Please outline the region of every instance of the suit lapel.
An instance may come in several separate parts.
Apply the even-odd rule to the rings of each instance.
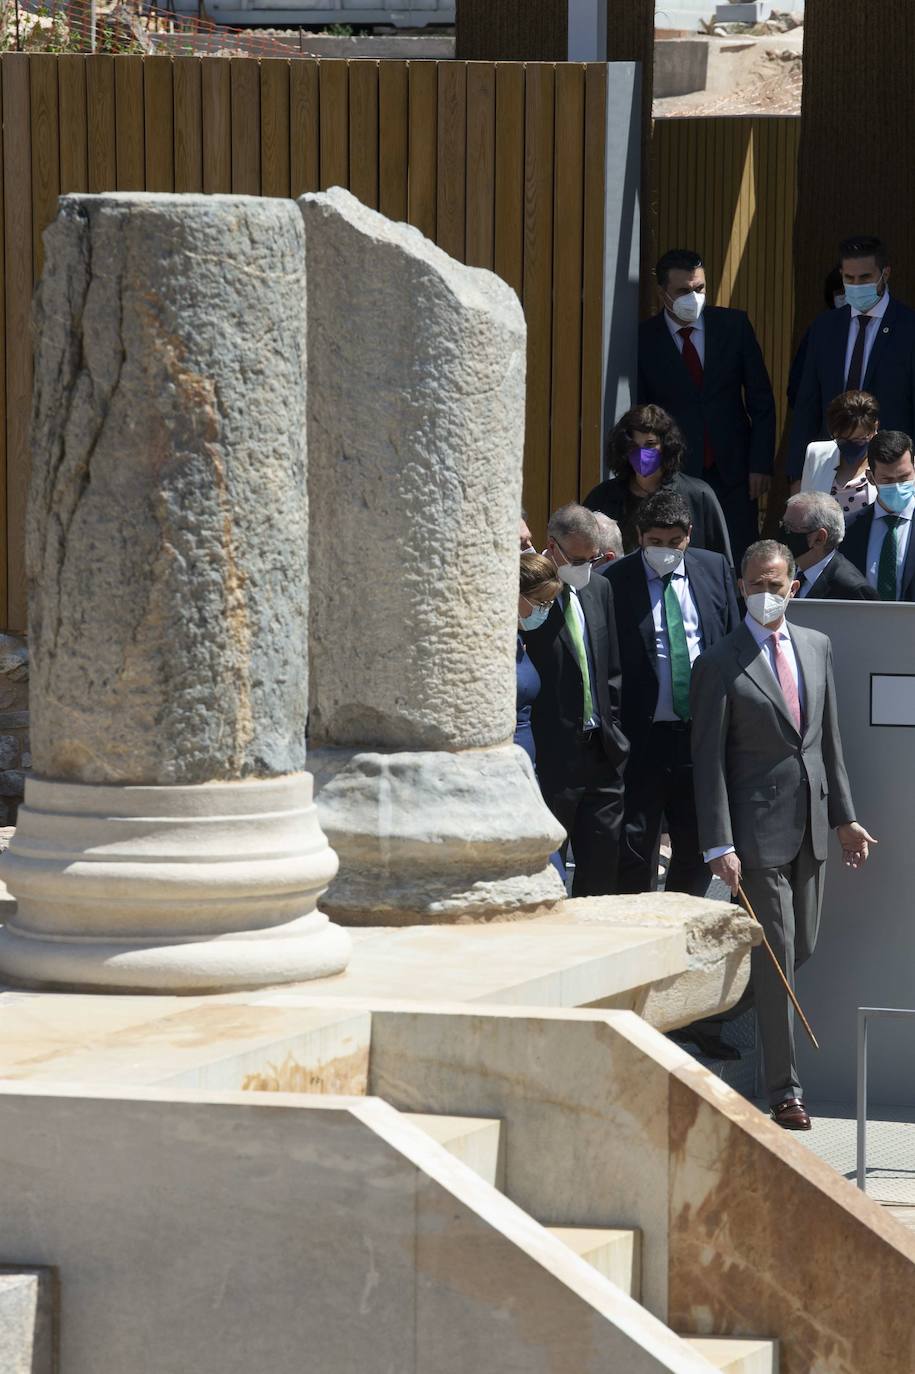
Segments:
[[[758,645],[746,625],[742,625],[740,635],[736,646],[739,664],[743,671],[774,705],[790,728],[797,733],[795,724],[789,713],[782,691],[763,655],[763,651]]]
[[[868,361],[868,365],[862,383],[862,389],[867,389],[872,381],[872,377],[879,362],[882,354],[891,341],[897,314],[895,301],[891,299],[883,318],[875,322],[877,329]]]
[[[721,330],[722,320],[713,307],[705,311],[703,316],[704,324],[703,390],[707,390],[716,372],[721,354]]]
[[[691,376],[683,360],[681,352],[668,327],[666,313],[663,309],[655,318],[657,322],[658,345],[664,358],[665,366],[675,370],[674,375],[679,376],[684,388],[689,390],[695,396],[696,388]],[[684,327],[678,324],[677,328]]]
[[[912,519],[909,523],[909,540],[903,567],[903,573],[901,585],[901,592],[904,599],[915,581],[915,515]]]
[[[655,629],[648,583],[643,560],[640,554],[633,554],[632,572],[631,603],[632,613],[636,620],[649,664],[657,677],[658,671]]]
[[[708,648],[716,641],[712,629],[716,622],[715,610],[709,599],[709,587],[702,567],[698,560],[693,558],[691,551],[687,549],[684,560],[684,564],[690,590],[699,618],[703,647]]]

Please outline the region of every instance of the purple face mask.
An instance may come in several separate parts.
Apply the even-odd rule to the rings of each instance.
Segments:
[[[661,465],[661,454],[658,448],[639,448],[631,450],[628,456],[628,461],[636,474],[643,477],[647,477],[657,472]]]

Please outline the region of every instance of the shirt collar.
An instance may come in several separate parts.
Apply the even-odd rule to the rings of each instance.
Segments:
[[[744,619],[744,623],[758,645],[761,649],[771,638],[773,634],[777,633],[780,641],[790,640],[787,625],[785,621],[778,631],[774,631],[758,623],[748,612]]]
[[[696,332],[704,332],[704,324],[705,320],[704,311],[697,320],[691,323],[682,322],[674,318],[664,308],[663,315],[668,328],[672,336],[678,335],[679,330],[683,328],[690,328]]]
[[[864,314],[873,319],[882,319],[886,312],[890,299],[890,294],[888,288],[879,299],[877,303],[870,311],[864,312],[857,310],[854,306],[850,306],[852,319]]]
[[[803,577],[810,585],[817,579],[827,565],[834,557],[837,550],[833,549],[822,559],[804,570],[800,570],[798,575]]]
[[[875,513],[874,518],[886,519],[890,515],[896,516],[906,521],[911,521],[915,512],[915,498],[912,498],[904,509],[899,512],[891,512],[884,509],[875,496],[873,507]]]

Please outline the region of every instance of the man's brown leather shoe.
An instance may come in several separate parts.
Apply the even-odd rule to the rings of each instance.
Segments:
[[[802,1100],[795,1098],[791,1098],[772,1107],[771,1112],[772,1118],[778,1125],[787,1130],[811,1130],[811,1119]]]

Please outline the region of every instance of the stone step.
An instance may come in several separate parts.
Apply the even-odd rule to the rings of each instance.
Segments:
[[[684,1342],[714,1368],[726,1374],[779,1374],[778,1342],[762,1339],[710,1338],[684,1337]]]
[[[636,1301],[640,1301],[641,1283],[641,1231],[632,1229],[616,1229],[547,1227],[550,1232]]]
[[[499,1119],[402,1112],[402,1116],[423,1131],[492,1186],[501,1189],[504,1180],[499,1151],[501,1124]]]

